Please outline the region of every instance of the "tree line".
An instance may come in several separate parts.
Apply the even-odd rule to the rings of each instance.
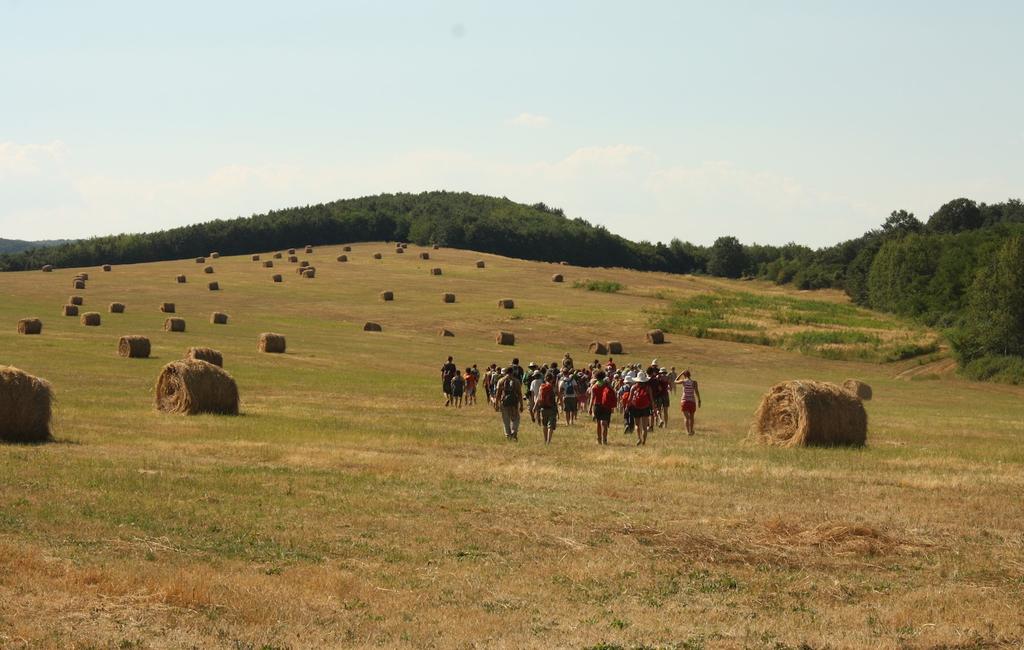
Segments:
[[[704,273],[724,277],[756,277],[805,289],[840,288],[858,305],[912,317],[945,331],[966,372],[975,377],[1024,382],[1024,203],[1015,199],[989,206],[962,197],[944,204],[924,222],[904,210],[895,211],[878,227],[857,238],[817,250],[794,243],[779,246],[743,244],[734,236],[720,237],[708,248],[674,239],[668,242],[631,241],[545,204],[523,205],[504,198],[441,191],[416,194],[386,194],[278,210],[245,218],[219,220],[152,233],[104,236],[0,256],[0,271],[37,269],[46,264],[65,267],[134,263],[185,258],[217,251],[226,255],[304,245],[389,240],[456,247],[539,261],[563,261],[582,266],[610,266],[677,273]]]

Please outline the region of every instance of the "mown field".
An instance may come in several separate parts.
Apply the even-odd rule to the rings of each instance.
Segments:
[[[318,277],[301,280],[287,262],[267,270],[247,257],[214,259],[212,278],[191,260],[89,270],[88,289],[71,289],[72,269],[0,276],[0,360],[52,381],[56,395],[53,444],[0,446],[0,647],[103,648],[522,647],[627,648],[934,648],[1022,647],[1024,643],[1024,389],[967,382],[929,371],[932,355],[889,363],[676,333],[662,347],[643,343],[651,319],[704,307],[731,323],[746,323],[770,333],[807,299],[838,305],[834,322],[785,322],[786,336],[828,328],[841,341],[888,332],[922,335],[882,316],[849,311],[840,293],[801,294],[765,284],[531,263],[445,248],[420,261],[417,246],[400,256],[385,244],[359,244],[344,264],[333,261],[341,246],[320,247],[310,256]],[[637,449],[614,423],[610,447],[596,446],[589,421],[559,429],[550,448],[528,421],[518,444],[505,443],[496,414],[483,405],[458,411],[442,407],[438,368],[449,353],[463,365],[557,360],[568,350],[581,363],[591,340],[623,340],[629,360],[692,368],[704,396],[695,438],[682,435],[679,417]],[[862,449],[770,449],[745,440],[759,397],[773,381],[795,378],[841,381],[849,376],[870,382],[869,445]],[[155,412],[152,388],[160,368],[194,344],[220,349],[242,393],[241,417],[180,417]],[[104,317],[100,328],[85,328],[58,311],[72,293]],[[121,334],[150,335],[154,358],[139,361],[115,356]],[[287,335],[287,355],[258,354],[255,340],[265,330]],[[186,333],[162,332],[161,301],[173,301],[188,324]],[[28,315],[44,319],[42,336],[18,336],[14,324]],[[514,349],[493,343],[498,328],[518,335]],[[208,323],[214,310],[230,314],[226,327]],[[590,282],[619,283],[615,291],[586,290]],[[124,315],[105,313],[114,300],[128,304]],[[360,331],[367,319],[381,323],[382,334]],[[500,298],[516,299],[514,311],[496,308]],[[393,304],[378,300],[382,289],[396,292]],[[457,294],[456,304],[441,304],[445,290]],[[438,327],[451,328],[455,338],[438,338]]]

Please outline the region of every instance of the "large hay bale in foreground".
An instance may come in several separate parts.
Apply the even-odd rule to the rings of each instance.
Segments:
[[[261,333],[258,340],[258,350],[262,352],[271,353],[284,353],[286,350],[286,340],[284,335],[268,332],[266,333]]]
[[[219,291],[220,287],[219,288],[219,283],[215,281],[208,283],[208,289],[211,291]]]
[[[73,288],[77,290],[82,290],[86,289],[86,281],[79,279],[73,280]]]
[[[213,274],[214,272],[214,267],[210,266],[206,266],[205,268],[204,266],[203,272],[207,274]]]
[[[431,255],[427,252],[422,252],[420,253],[419,254],[419,259],[424,260],[429,260]]]
[[[372,332],[382,332],[382,326],[375,322],[366,322],[363,327],[363,331]]]
[[[262,266],[265,268],[273,268],[275,263],[271,260],[267,260],[263,262]]]
[[[200,360],[205,361],[219,367],[223,367],[223,357],[222,353],[214,349],[206,347],[190,347],[186,352],[185,359]]]
[[[163,302],[160,306],[160,312],[165,313],[175,313],[176,309],[175,303],[167,302]]]
[[[44,272],[52,272],[54,267],[52,265],[46,264],[48,265],[43,265],[41,270]]]
[[[93,327],[101,325],[101,315],[97,312],[86,312],[81,315],[80,322],[83,326],[88,326]]]
[[[761,442],[784,447],[807,446],[862,445],[866,443],[867,415],[860,398],[835,384],[805,380],[784,381],[773,386],[761,399],[750,434]]]
[[[164,330],[170,332],[184,332],[186,329],[186,323],[184,319],[175,317],[165,319]]]
[[[177,275],[176,278],[176,282],[179,283],[186,283],[187,279],[185,275]]]
[[[438,276],[442,275],[442,269],[438,267],[436,267],[431,269],[431,275]]]
[[[50,439],[51,402],[53,397],[51,385],[44,380],[11,366],[0,366],[0,440],[7,442],[42,442]]]
[[[608,354],[608,348],[604,343],[597,341],[589,343],[588,349],[590,353],[595,354],[601,356]]]
[[[564,276],[561,274],[554,274],[552,277],[552,282],[559,283],[565,282],[564,281]]]
[[[506,345],[510,346],[515,344],[515,335],[512,333],[503,331],[499,331],[496,335],[496,340],[497,344],[502,345]]]
[[[873,392],[871,386],[859,380],[853,379],[847,379],[842,383],[843,388],[849,391],[864,401],[872,400]]]
[[[456,301],[456,297],[454,293],[443,293],[443,303],[453,303]]]
[[[619,341],[607,341],[608,354],[619,355],[623,354],[623,344]]]
[[[513,309],[515,306],[514,300],[510,299],[502,299],[498,301],[498,307],[506,309]]]
[[[454,337],[454,333],[451,331],[445,328],[440,328],[438,331],[438,335],[442,337]]]
[[[125,313],[125,304],[118,302],[112,302],[109,306],[109,313]]]
[[[81,306],[85,303],[83,297],[79,296],[70,296],[68,300],[67,304],[72,305]]]
[[[67,304],[62,307],[62,315],[71,317],[78,316],[79,313],[78,306],[69,304]]]
[[[338,261],[336,262],[345,262],[349,261],[347,255],[342,254],[342,255],[337,256],[336,260]]]
[[[475,264],[477,268],[485,268],[486,265],[484,260],[477,260]]]
[[[24,319],[19,319],[17,326],[17,333],[25,335],[36,335],[41,334],[42,328],[42,321],[37,318],[28,318]]]
[[[226,313],[218,312],[212,312],[211,315],[210,322],[213,324],[228,324],[228,316]]]
[[[225,371],[217,366],[202,360],[185,359],[167,364],[162,370],[156,384],[156,406],[159,411],[191,415],[202,413],[237,415],[239,411],[239,396],[236,381]]]
[[[148,358],[151,351],[151,345],[150,341],[147,337],[134,335],[127,335],[119,337],[118,346],[118,355],[122,357],[131,358]]]
[[[647,331],[646,338],[647,342],[654,344],[664,344],[665,340],[664,332],[659,329],[656,329]]]
[[[278,283],[284,282],[283,281],[283,276],[280,274],[276,274],[272,276],[272,278],[273,282]]]
[[[391,291],[384,291],[380,293],[380,299],[383,301],[394,301],[394,293]]]

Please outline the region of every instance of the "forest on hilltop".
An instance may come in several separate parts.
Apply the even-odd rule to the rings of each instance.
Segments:
[[[416,194],[386,194],[278,210],[245,218],[218,220],[153,233],[112,235],[0,255],[0,271],[39,269],[44,263],[62,267],[149,262],[191,257],[217,251],[226,256],[310,244],[389,240],[442,245],[540,261],[564,261],[581,266],[605,266],[677,273],[705,273],[726,278],[756,277],[805,289],[843,288],[856,304],[911,317],[945,332],[966,374],[976,378],[1024,383],[1024,204],[1015,198],[999,204],[980,204],[965,198],[953,199],[923,222],[904,210],[895,211],[878,227],[860,237],[816,250],[792,242],[783,246],[746,244],[733,236],[720,237],[708,248],[674,239],[667,243],[629,240],[545,204],[523,205],[504,198],[441,191]]]

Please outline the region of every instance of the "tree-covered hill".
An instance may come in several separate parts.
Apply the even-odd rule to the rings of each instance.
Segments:
[[[35,248],[55,246],[71,241],[69,240],[26,241],[22,240],[0,238],[0,254],[6,254],[15,253]]]

